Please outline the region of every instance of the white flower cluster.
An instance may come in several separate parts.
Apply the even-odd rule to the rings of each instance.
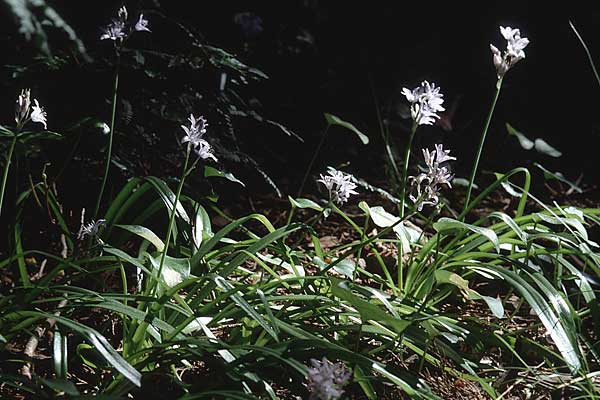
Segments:
[[[500,30],[502,35],[507,41],[507,47],[503,54],[494,45],[490,44],[490,48],[493,55],[493,61],[499,79],[503,77],[507,71],[515,65],[519,61],[525,58],[524,48],[529,44],[529,40],[526,38],[521,38],[520,31],[519,29],[514,29],[510,27],[502,27],[501,25]]]
[[[126,7],[124,6],[119,9],[117,17],[107,26],[104,29],[100,39],[103,40],[109,39],[115,41],[122,41],[128,37],[133,31],[145,31],[150,32],[148,25],[148,20],[144,19],[143,14],[140,14],[138,20],[135,24],[132,29],[127,27],[128,13]]]
[[[348,382],[351,376],[350,372],[342,362],[337,363],[333,363],[323,356],[322,362],[311,358],[311,363],[313,367],[308,369],[308,388],[311,394],[309,400],[338,400],[344,392],[342,389]]]
[[[456,159],[455,157],[449,156],[450,150],[444,150],[442,144],[435,144],[435,150],[430,152],[427,148],[422,150],[426,164],[428,168],[427,172],[419,174],[417,177],[409,177],[412,187],[413,192],[409,196],[410,200],[414,203],[420,212],[425,204],[434,206],[438,204],[439,200],[440,185],[446,185],[451,188],[451,180],[453,176],[447,168],[440,164]]]
[[[180,125],[186,134],[182,140],[182,144],[188,142],[196,152],[200,158],[204,160],[210,158],[216,161],[218,161],[212,152],[212,147],[207,141],[202,138],[205,133],[208,125],[207,120],[203,117],[195,118],[192,113],[188,119],[190,122],[190,126]]]
[[[402,89],[402,93],[411,104],[411,115],[414,121],[419,125],[431,125],[435,122],[435,118],[439,118],[437,112],[446,110],[442,107],[443,101],[443,94],[440,93],[440,88],[436,87],[434,83],[431,84],[427,81],[423,81],[420,86],[412,90],[405,88]]]
[[[328,175],[320,175],[318,182],[321,182],[328,190],[330,198],[339,205],[341,205],[348,201],[350,195],[358,193],[354,189],[358,186],[352,182],[352,175],[344,173],[331,167],[328,167]]]
[[[21,127],[30,120],[34,122],[41,123],[47,130],[47,114],[39,104],[38,100],[34,98],[34,105],[31,104],[30,95],[30,89],[23,89],[18,97],[16,102],[15,119],[18,126]]]

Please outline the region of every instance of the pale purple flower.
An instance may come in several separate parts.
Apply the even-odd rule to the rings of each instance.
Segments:
[[[213,151],[211,145],[205,140],[201,139],[198,144],[197,148],[195,148],[195,150],[199,157],[205,160],[209,158],[210,158],[216,162],[219,160],[214,156],[215,155],[211,152]]]
[[[103,32],[99,39],[103,40],[110,39],[110,40],[122,42],[134,31],[145,31],[150,32],[148,25],[148,20],[144,19],[142,13],[133,27],[128,21],[129,14],[125,6],[122,6],[118,11],[117,16],[108,26],[103,29]]]
[[[149,28],[148,27],[148,20],[147,20],[143,18],[143,14],[140,14],[139,18],[134,28],[137,31],[144,31],[151,32]]]
[[[37,100],[38,99],[34,99],[35,106],[32,106],[31,119],[33,122],[37,122],[43,124],[45,130],[46,128],[47,130],[47,114],[44,110],[39,104]]]
[[[208,125],[207,120],[202,116],[197,118],[191,113],[189,119],[190,124],[189,127],[181,124],[181,127],[186,133],[182,140],[182,144],[187,142],[198,155],[198,156],[204,160],[209,159],[209,158],[215,161],[218,161],[214,154],[211,145],[206,140],[202,138],[206,132],[206,129]]]
[[[357,194],[354,190],[357,186],[352,180],[352,176],[344,173],[331,167],[328,167],[328,175],[320,175],[318,182],[322,183],[328,190],[330,198],[339,205],[341,205],[348,201],[350,195]]]
[[[17,99],[15,113],[15,121],[19,129],[29,121],[40,123],[47,129],[47,114],[36,99],[33,100],[34,104],[32,105],[30,94],[30,89],[23,89]]]
[[[405,88],[402,89],[402,93],[411,104],[411,115],[414,121],[419,125],[431,125],[435,122],[435,118],[439,118],[437,112],[445,111],[442,105],[444,101],[443,96],[440,92],[440,88],[436,87],[434,83],[431,84],[427,81],[423,81],[420,86],[412,90]]]
[[[449,156],[450,150],[444,150],[442,144],[435,144],[435,150],[423,149],[424,160],[428,168],[427,173],[421,173],[415,177],[414,176],[408,177],[412,187],[412,193],[409,194],[409,199],[414,203],[418,211],[421,211],[424,205],[437,205],[439,201],[439,193],[441,189],[441,185],[445,185],[451,188],[451,182],[453,175],[446,166],[440,164],[456,159],[455,157]]]
[[[92,220],[90,223],[82,225],[78,234],[78,239],[80,240],[86,237],[86,236],[97,237],[101,227],[106,224],[106,220],[102,219],[96,221]]]
[[[311,358],[312,368],[308,368],[308,382],[307,386],[310,392],[310,400],[336,400],[340,398],[344,392],[343,388],[348,382],[352,375],[343,362],[333,363],[323,356],[322,362]]]
[[[521,37],[519,29],[514,29],[510,27],[502,27],[501,25],[500,30],[502,35],[507,41],[507,47],[503,54],[494,45],[490,44],[490,48],[493,55],[493,61],[499,79],[503,77],[507,71],[515,65],[519,61],[525,58],[524,48],[526,48],[529,43],[529,39]]]
[[[426,165],[428,166],[430,171],[434,170],[441,164],[447,161],[456,160],[456,158],[452,156],[449,156],[450,150],[443,150],[443,144],[435,144],[435,150],[430,152],[429,149],[424,149],[422,150],[424,157]]]
[[[127,37],[125,22],[119,19],[114,19],[108,26],[104,28],[102,35],[100,37],[101,40],[109,39],[114,41],[121,40]]]
[[[182,143],[189,142],[194,148],[198,146],[202,140],[202,136],[206,133],[206,128],[208,125],[207,120],[202,116],[196,119],[192,113],[188,119],[190,122],[190,126],[181,125],[181,127],[185,132],[186,134],[182,140]]]

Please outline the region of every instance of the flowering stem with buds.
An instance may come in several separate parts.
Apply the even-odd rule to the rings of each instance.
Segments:
[[[418,126],[417,122],[413,122],[408,142],[405,153],[402,178],[401,195],[400,197],[401,201],[400,214],[400,218],[404,218],[405,205],[406,189],[408,177],[408,170],[409,160],[411,152],[412,143]]]
[[[6,160],[6,164],[4,170],[1,188],[0,191],[0,214],[1,216],[4,195],[10,166],[12,159],[12,155],[14,151],[16,144],[18,135],[14,134],[13,138],[10,145]]]
[[[115,73],[114,85],[113,89],[112,110],[111,122],[107,152],[104,175],[94,211],[93,217],[94,221],[97,217],[108,177],[111,162],[113,141],[116,110],[117,99],[119,80],[120,54],[120,49],[117,49],[117,61]]]
[[[480,158],[485,141],[487,133],[495,108],[502,86],[503,79],[504,78],[500,77],[497,82],[496,87],[496,91],[492,103],[491,108],[488,114],[482,134],[480,140],[479,146],[477,152],[476,158],[473,166],[468,186],[466,199],[464,205],[464,210],[466,210],[469,205],[472,189]],[[464,220],[465,216],[464,214],[461,220]]]

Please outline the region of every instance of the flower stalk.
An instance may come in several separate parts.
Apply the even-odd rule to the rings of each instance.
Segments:
[[[491,107],[486,119],[485,125],[481,135],[479,144],[475,160],[472,169],[463,210],[466,210],[469,206],[472,190],[474,182],[483,148],[486,138],[489,127],[502,86],[503,79],[502,77],[497,80],[496,88]],[[462,219],[464,222],[465,215],[463,215]]]
[[[412,144],[418,125],[416,121],[415,121],[412,126],[407,146],[406,147],[404,160],[403,165],[402,177],[401,194],[400,198],[401,202],[400,211],[400,217],[403,218],[405,211],[405,206],[406,188],[408,180],[408,170],[409,162],[411,151]]]
[[[4,169],[1,187],[0,190],[0,216],[2,212],[3,200],[9,171],[13,153],[16,145],[17,139],[17,135],[14,135],[12,139],[6,159],[6,163]]]
[[[119,82],[120,52],[117,48],[117,62],[115,72],[113,91],[112,108],[111,121],[108,144],[106,158],[104,174],[99,193],[94,210],[93,219],[95,220],[98,214],[108,177],[112,156],[112,152],[114,133],[116,112],[116,108],[118,93]]]

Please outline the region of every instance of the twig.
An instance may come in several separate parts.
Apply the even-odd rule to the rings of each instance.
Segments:
[[[32,364],[31,359],[33,359],[40,340],[44,335],[47,329],[52,329],[56,323],[55,319],[50,317],[45,320],[47,327],[41,325],[35,328],[34,333],[30,338],[25,346],[24,353],[29,359],[26,364],[24,364],[21,370],[21,374],[25,376],[30,379],[32,378]],[[59,309],[64,307],[67,303],[67,299],[64,299],[59,302],[58,307]],[[57,311],[53,314],[57,317],[60,313],[60,311]]]

